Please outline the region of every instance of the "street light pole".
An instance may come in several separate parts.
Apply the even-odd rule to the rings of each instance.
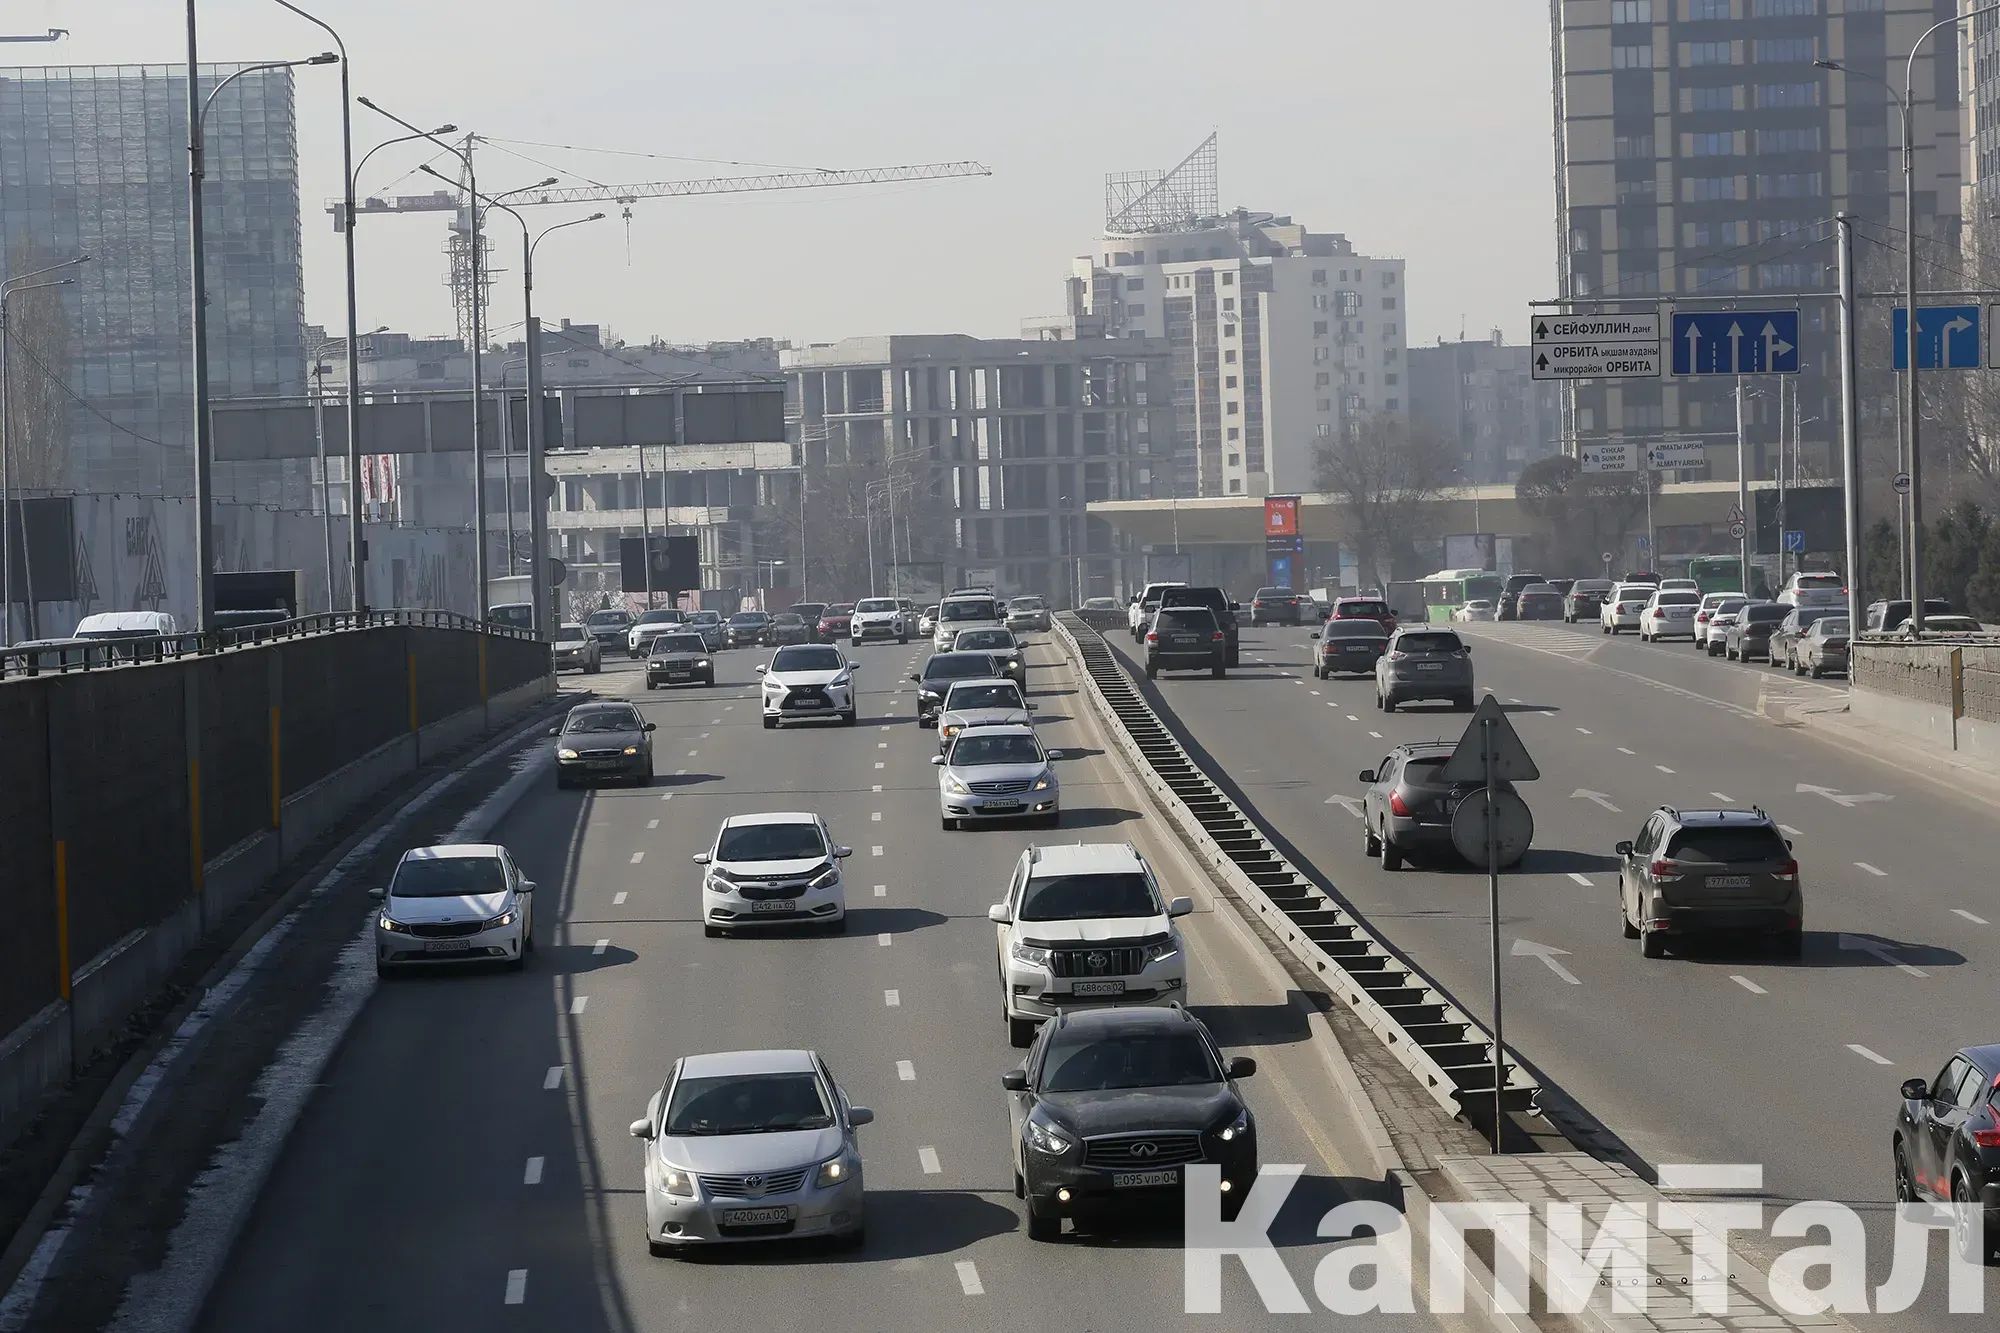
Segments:
[[[88,261],[92,256],[86,255],[0,282],[0,647],[13,642],[12,616],[13,592],[11,554],[14,543],[13,528],[13,483],[11,397],[7,353],[11,337],[7,309],[13,293],[74,284],[74,277],[29,284],[26,280]],[[31,576],[24,588],[24,619],[29,628],[29,638],[36,637]],[[21,540],[26,557],[25,515]]]
[[[1844,486],[1844,548],[1850,637],[1857,635],[1862,627],[1863,592],[1861,562],[1861,473],[1858,438],[1858,401],[1854,262],[1851,231],[1852,219],[1847,213],[1837,214],[1841,335],[1839,352],[1842,388],[1841,440]]]

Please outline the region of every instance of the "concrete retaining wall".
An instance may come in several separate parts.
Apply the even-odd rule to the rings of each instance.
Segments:
[[[1908,643],[1861,641],[1852,646],[1850,709],[1857,719],[1874,722],[1907,734],[1939,749],[1967,753],[1992,763],[2000,763],[2000,643],[1935,641]]]

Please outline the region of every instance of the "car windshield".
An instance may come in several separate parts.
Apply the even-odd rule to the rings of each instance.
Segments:
[[[940,619],[945,621],[990,620],[1001,618],[996,603],[990,599],[968,599],[943,603],[940,608]]]
[[[1424,653],[1455,652],[1464,646],[1456,634],[1432,632],[1402,634],[1395,642],[1395,646],[1399,651]]]
[[[565,733],[603,733],[639,730],[642,724],[636,710],[629,707],[602,707],[571,712],[564,728]]]
[[[1011,609],[1020,610],[1034,610],[1041,609],[1044,605],[1042,597],[1036,596],[1021,596],[1011,600],[1009,604]]]
[[[1044,1060],[1042,1090],[1048,1094],[1136,1088],[1202,1085],[1221,1082],[1221,1073],[1206,1044],[1193,1030],[1120,1034],[1112,1039],[1059,1033],[1051,1042]]]
[[[490,856],[425,857],[403,861],[396,870],[389,896],[400,898],[436,898],[496,894],[506,890],[506,875],[498,859]]]
[[[721,616],[719,612],[711,611],[700,611],[689,614],[688,623],[692,625],[715,625],[721,623]]]
[[[1669,859],[1710,864],[1729,864],[1750,861],[1781,860],[1789,856],[1783,840],[1775,829],[1768,826],[1742,827],[1693,827],[1681,829],[1669,842],[1666,855]]]
[[[1660,606],[1677,605],[1697,605],[1700,600],[1700,594],[1692,591],[1670,591],[1657,594],[1656,605]]]
[[[1002,649],[1011,652],[1016,647],[1011,632],[1003,630],[960,631],[954,642],[955,649],[970,650]]]
[[[1741,619],[1747,623],[1781,622],[1790,612],[1790,608],[1780,605],[1761,604],[1747,607],[1741,614]]]
[[[1953,615],[1945,616],[1927,615],[1925,622],[1925,629],[1943,632],[1977,632],[1981,628],[1980,623],[1968,616]]]
[[[676,610],[657,609],[644,612],[638,617],[635,623],[640,625],[681,623],[683,617],[682,613]]]
[[[1836,608],[1826,607],[1802,607],[1792,613],[1797,617],[1797,623],[1802,630],[1818,621],[1838,615]]]
[[[838,670],[846,664],[838,648],[825,645],[805,645],[782,648],[774,656],[770,669],[777,672]]]
[[[891,599],[866,599],[856,604],[855,611],[863,613],[876,613],[893,612],[898,609],[897,603]]]
[[[1850,633],[1850,618],[1842,617],[1825,617],[1816,622],[1812,631],[1822,638],[1843,637]]]
[[[620,626],[628,624],[630,620],[629,614],[621,611],[613,610],[602,610],[591,614],[588,618],[587,624],[594,627],[601,626]]]
[[[996,765],[1023,765],[1039,763],[1044,756],[1034,736],[1018,734],[989,734],[981,729],[962,733],[951,752],[950,763],[952,767],[974,767]]]
[[[1371,639],[1379,641],[1386,639],[1386,633],[1379,624],[1372,620],[1333,620],[1328,623],[1324,632],[1326,638],[1357,639]],[[1489,606],[1491,604],[1472,603],[1474,607]]]
[[[947,708],[954,711],[977,709],[1021,709],[1023,703],[1017,688],[1011,684],[963,684],[952,687],[947,699]]]
[[[1384,616],[1389,612],[1385,602],[1374,601],[1350,601],[1341,603],[1336,607],[1335,616],[1341,618],[1375,618]]]
[[[652,641],[654,653],[686,652],[698,654],[706,651],[706,644],[699,634],[674,633],[656,636]]]
[[[730,826],[722,830],[714,856],[716,862],[754,862],[796,860],[823,856],[827,849],[816,824],[809,823],[751,823]]]
[[[772,622],[776,625],[791,627],[798,627],[803,625],[803,620],[799,615],[787,612],[779,614]]]
[[[556,637],[558,642],[569,642],[582,641],[588,638],[585,629],[579,625],[566,625],[559,626]]]
[[[758,612],[737,613],[730,617],[730,623],[747,625],[767,623],[768,618],[764,613]]]
[[[823,614],[831,616],[843,616],[850,615],[854,608],[853,604],[842,603],[830,605]]]
[[[927,663],[923,673],[923,679],[928,682],[998,674],[993,658],[986,654],[963,656],[933,656]]]
[[[828,1128],[834,1123],[816,1078],[807,1071],[683,1078],[676,1083],[667,1110],[664,1131],[667,1136],[682,1137],[787,1132]]]
[[[1017,919],[1023,922],[1065,921],[1106,918],[1142,918],[1160,915],[1163,910],[1144,874],[1133,872],[1056,875],[1027,881]]]

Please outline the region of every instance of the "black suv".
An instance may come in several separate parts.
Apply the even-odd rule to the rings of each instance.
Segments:
[[[1155,679],[1162,670],[1209,670],[1214,678],[1224,677],[1227,649],[1226,635],[1216,623],[1214,614],[1204,606],[1163,607],[1156,614],[1144,637],[1146,678]]]
[[[1776,823],[1761,808],[1681,810],[1662,805],[1649,816],[1636,839],[1617,843],[1621,928],[1626,939],[1641,939],[1644,957],[1661,958],[1669,941],[1703,933],[1769,936],[1782,957],[1799,958],[1803,941],[1803,902],[1798,863]]]
[[[1967,1205],[1953,1212],[1953,1232],[1960,1254],[1975,1262],[1985,1262],[2000,1239],[2000,1044],[1963,1048],[1951,1058],[1933,1081],[1915,1078],[1904,1081],[1893,1136],[1894,1195],[1899,1203],[1930,1201]]]
[[[1209,608],[1225,637],[1225,667],[1239,666],[1240,643],[1236,612],[1239,608],[1221,587],[1177,586],[1164,589],[1160,594],[1159,609],[1175,607],[1199,606]]]
[[[1530,586],[1546,583],[1542,575],[1529,573],[1517,573],[1507,577],[1497,604],[1496,618],[1503,621],[1517,619],[1517,600],[1521,592]]]
[[[1220,1167],[1221,1217],[1233,1221],[1258,1174],[1255,1122],[1234,1081],[1254,1075],[1255,1061],[1247,1057],[1224,1058],[1207,1026],[1176,1004],[1063,1011],[1041,1027],[1021,1069],[1002,1076],[1009,1096],[1015,1190],[1026,1206],[1028,1236],[1037,1242],[1059,1239],[1063,1217],[1118,1204],[1178,1212],[1184,1166],[1209,1163]]]

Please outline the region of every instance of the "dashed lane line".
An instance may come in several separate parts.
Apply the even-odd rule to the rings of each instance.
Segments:
[[[645,855],[644,850],[632,852],[630,859],[630,863],[636,865],[643,862]]]
[[[983,1295],[985,1290],[975,1265],[972,1261],[955,1261],[955,1269],[963,1294],[973,1296]]]
[[[647,830],[653,830],[659,827],[660,821],[657,817],[648,821],[647,826]]]
[[[878,811],[873,811],[870,815],[871,822],[881,822],[882,818],[882,812]]]
[[[884,855],[884,848],[880,845],[871,845],[871,856],[880,857]]]
[[[512,1306],[524,1304],[527,1275],[527,1269],[515,1269],[508,1272],[505,1285],[504,1304]]]
[[[1569,878],[1576,883],[1585,887],[1593,887],[1592,883],[1587,876],[1579,872],[1569,872]]]
[[[580,1015],[585,1011],[589,999],[588,995],[580,995],[572,998],[568,1013],[573,1016]]]
[[[1853,863],[1857,868],[1877,877],[1887,877],[1887,872],[1867,862],[1857,861]]]
[[[918,1153],[921,1167],[925,1174],[941,1174],[941,1164],[937,1153],[934,1147],[924,1146],[919,1148]]]
[[[556,1065],[550,1067],[546,1073],[543,1085],[543,1090],[556,1090],[561,1086],[564,1075],[564,1066]]]
[[[1975,925],[1985,925],[1990,924],[1988,920],[1964,909],[1953,909],[1955,914]]]
[[[1880,1066],[1888,1066],[1892,1064],[1890,1060],[1876,1053],[1862,1045],[1849,1043],[1846,1048],[1852,1052]]]
[[[1595,734],[1590,729],[1579,726],[1574,729],[1580,734],[1588,736]]]
[[[872,887],[873,896],[878,897],[886,897],[887,890],[886,885],[881,884],[877,884]]]
[[[900,991],[896,989],[884,989],[884,999],[886,1007],[900,1007]]]
[[[1767,990],[1745,976],[1732,974],[1730,979],[1737,984],[1752,994],[1761,995],[1768,994]]]
[[[628,896],[627,892],[621,891],[614,895],[613,902],[614,906],[624,905],[627,900]]]
[[[607,949],[610,942],[608,938],[600,938],[594,942],[592,949],[593,956],[600,956],[604,954]]]
[[[880,932],[877,937],[879,946],[884,947],[889,947],[892,941],[893,935],[889,932]]]
[[[1655,768],[1662,773],[1668,775],[1674,775],[1675,770],[1667,766],[1660,764],[1656,764]]]
[[[541,1182],[543,1174],[545,1159],[540,1156],[531,1156],[526,1159],[523,1180],[523,1185],[535,1185]]]
[[[1733,798],[1726,794],[1718,791],[1711,791],[1710,795],[1717,800],[1726,804],[1733,804]]]
[[[899,1081],[910,1082],[915,1081],[916,1075],[912,1061],[906,1059],[895,1062]]]
[[[1793,837],[1797,837],[1802,836],[1801,831],[1791,825],[1781,823],[1779,826],[1782,832],[1788,836]]]
[[[1379,739],[1383,738],[1380,732],[1371,730],[1369,734],[1371,738]]]

